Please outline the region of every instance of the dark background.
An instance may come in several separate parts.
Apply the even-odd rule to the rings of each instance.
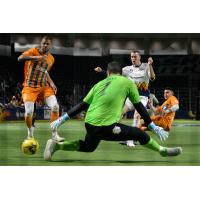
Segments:
[[[199,75],[200,73],[200,49],[199,44],[200,38],[200,34],[124,34],[105,34],[101,33],[95,34],[57,34],[19,34],[0,34],[0,46],[2,46],[0,50],[0,102],[5,103],[9,102],[11,97],[16,93],[17,83],[23,83],[23,68],[24,64],[17,61],[17,57],[22,53],[15,49],[16,43],[22,45],[39,43],[42,36],[49,35],[53,40],[53,44],[59,47],[72,48],[77,48],[83,51],[88,49],[92,51],[97,49],[101,49],[101,56],[81,56],[53,54],[55,58],[55,63],[50,73],[51,76],[58,88],[58,92],[57,97],[60,104],[66,110],[81,100],[91,87],[93,85],[103,78],[94,72],[94,66],[100,66],[105,69],[108,62],[115,60],[120,62],[122,66],[131,65],[130,55],[125,53],[117,54],[111,54],[109,49],[123,49],[127,47],[127,43],[131,44],[134,43],[133,47],[142,50],[142,62],[147,62],[147,57],[152,56],[154,61],[153,65],[156,75],[156,80],[150,83],[150,90],[157,96],[161,103],[164,101],[163,96],[163,91],[164,87],[169,86],[173,88],[180,102],[180,117],[185,118],[188,111],[191,110],[196,113],[196,106],[198,101],[200,81]],[[4,80],[7,85],[6,92],[2,90],[2,84]],[[99,42],[95,47],[95,41]]]

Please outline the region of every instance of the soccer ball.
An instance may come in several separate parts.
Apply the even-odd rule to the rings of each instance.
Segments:
[[[39,142],[38,144],[37,140],[33,139],[25,139],[22,144],[21,147],[21,149],[24,154],[31,155],[35,154],[38,150],[39,148]]]

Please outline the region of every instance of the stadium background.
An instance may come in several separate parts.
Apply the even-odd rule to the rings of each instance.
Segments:
[[[159,161],[156,163],[150,159],[149,161],[141,162],[146,159],[145,153],[139,154],[140,158],[137,162],[131,162],[122,153],[121,157],[107,157],[108,160],[103,159],[101,154],[97,150],[96,159],[101,161],[91,161],[91,157],[81,160],[78,155],[72,154],[71,161],[64,162],[62,165],[199,165],[200,161],[198,154],[195,158],[190,156],[195,151],[199,152],[199,122],[200,116],[199,111],[200,81],[199,77],[200,69],[200,34],[130,34],[111,34],[92,34],[80,33],[60,34],[56,33],[54,34],[48,34],[52,39],[53,43],[52,53],[55,58],[55,63],[50,73],[58,89],[57,97],[62,113],[80,101],[92,86],[102,78],[94,72],[94,66],[101,66],[105,69],[108,62],[114,60],[119,61],[122,66],[130,65],[130,50],[135,49],[140,51],[142,55],[142,62],[146,62],[148,57],[152,56],[154,60],[154,68],[156,75],[156,80],[150,83],[151,92],[153,92],[161,103],[164,101],[163,96],[163,91],[164,87],[169,86],[173,88],[180,103],[180,108],[176,115],[176,119],[192,119],[192,121],[180,121],[174,125],[187,125],[182,130],[174,128],[167,144],[172,145],[178,144],[189,148],[189,155],[190,159],[183,157],[181,161],[175,159],[176,162],[164,162],[156,157]],[[39,133],[37,134],[38,139],[42,140],[39,161],[21,157],[17,159],[20,151],[15,149],[19,149],[20,143],[26,135],[26,129],[23,120],[23,106],[13,106],[10,102],[12,97],[20,94],[21,84],[23,81],[23,63],[17,62],[17,57],[25,50],[40,43],[41,37],[47,34],[3,34],[1,32],[0,37],[0,93],[1,117],[2,123],[0,123],[1,131],[1,149],[3,153],[1,159],[3,161],[1,165],[49,165],[42,162],[42,150],[45,144],[47,137],[40,132],[48,130],[48,123],[40,123],[36,124]],[[38,105],[37,114],[37,119],[48,119],[48,108]],[[73,121],[69,126],[72,129],[78,126],[78,134],[81,134],[82,125],[77,121]],[[16,131],[21,134],[15,137],[11,146],[8,142],[12,140],[12,133],[14,136]],[[100,149],[107,149],[111,147],[104,144]],[[11,125],[10,120],[20,120],[20,124],[18,121]],[[191,136],[195,133],[192,140],[188,135],[189,131]],[[114,152],[120,150],[114,146]],[[52,165],[61,165],[61,163],[55,163]],[[194,149],[190,148],[186,145],[191,145]],[[64,133],[64,127],[60,130]],[[130,150],[124,149],[125,153]],[[18,146],[13,144],[17,142]],[[118,160],[116,163],[112,160]],[[181,140],[177,139],[181,136]],[[13,150],[10,153],[9,149]]]
[[[150,54],[154,58],[154,68],[156,75],[156,80],[150,83],[151,92],[155,93],[156,97],[163,103],[163,87],[168,86],[173,88],[180,102],[180,110],[176,113],[176,118],[189,118],[188,111],[192,111],[195,115],[198,108],[198,104],[200,93],[200,81],[199,77],[200,69],[200,34],[122,34],[60,34],[48,34],[53,40],[54,47],[51,51],[55,57],[55,63],[50,74],[58,87],[58,100],[61,106],[64,110],[68,109],[75,104],[88,92],[89,88],[102,78],[94,72],[94,66],[101,66],[106,70],[106,65],[109,61],[116,60],[120,62],[122,66],[130,65],[130,50],[137,49],[142,53],[142,61],[145,62]],[[37,46],[40,42],[41,37],[46,34],[0,34],[0,103],[5,104],[9,103],[13,95],[18,94],[21,88],[20,84],[23,82],[23,67],[24,63],[17,62],[17,57],[25,50],[33,46]],[[199,119],[199,112],[197,112],[197,118]]]

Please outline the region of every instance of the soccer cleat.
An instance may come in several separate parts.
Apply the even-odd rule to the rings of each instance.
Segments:
[[[136,141],[132,140],[126,140],[128,141],[123,141],[119,142],[119,144],[129,146],[127,147],[134,148],[136,144]]]
[[[175,147],[173,148],[164,148],[164,150],[160,151],[160,155],[164,157],[172,156],[176,156],[182,153],[182,148],[180,147]]]
[[[57,134],[53,134],[52,136],[52,140],[54,140],[56,142],[62,142],[66,139],[61,137]]]
[[[53,155],[56,150],[55,148],[56,144],[57,143],[53,140],[51,139],[50,138],[47,142],[44,153],[44,160],[49,161],[51,160]]]
[[[134,141],[132,140],[128,140],[127,142],[126,140],[126,145],[131,148],[134,148],[135,146]]]
[[[119,144],[124,145],[128,144],[125,142],[127,141],[120,141]]]

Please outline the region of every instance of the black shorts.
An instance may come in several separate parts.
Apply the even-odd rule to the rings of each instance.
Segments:
[[[108,126],[94,126],[87,123],[85,123],[86,130],[87,132],[84,141],[81,141],[79,151],[87,152],[91,152],[95,150],[101,140],[112,141],[119,141],[134,140],[138,141],[143,145],[148,143],[150,139],[149,135],[144,132],[138,128],[137,127],[133,127],[118,123],[113,124]]]

